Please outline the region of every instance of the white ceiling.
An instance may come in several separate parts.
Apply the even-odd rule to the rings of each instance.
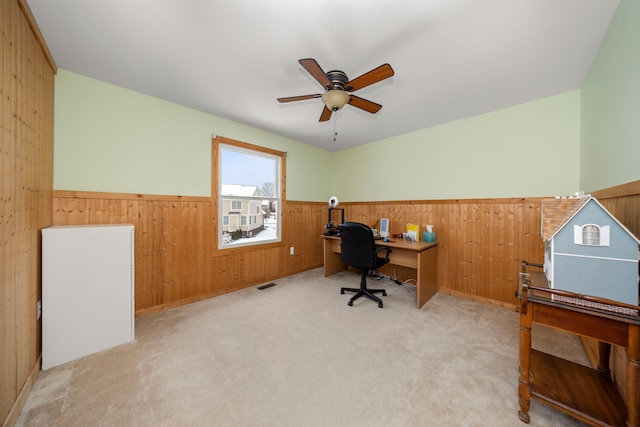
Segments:
[[[306,0],[27,0],[52,54],[60,68],[127,88],[333,151],[346,148],[580,88],[620,0],[355,0],[338,2]],[[352,79],[386,62],[396,71],[393,77],[354,92],[359,96],[384,106],[376,115],[347,105],[327,122],[318,122],[323,106],[320,98],[283,104],[275,98],[324,92],[321,86],[297,63],[300,58],[315,58],[325,72],[335,69],[342,70]],[[334,125],[339,135],[334,142]]]

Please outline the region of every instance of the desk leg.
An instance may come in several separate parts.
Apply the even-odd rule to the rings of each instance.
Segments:
[[[417,308],[420,309],[436,294],[437,290],[437,246],[434,246],[418,253],[416,289],[417,287]]]
[[[339,253],[334,252],[333,248],[334,240],[330,239],[324,239],[324,276],[327,277],[334,274],[347,269],[347,265],[343,262]]]
[[[626,384],[628,417],[627,422],[627,427],[640,427],[640,348],[640,326],[636,325],[629,325],[629,345],[627,349],[627,363]]]
[[[528,412],[530,408],[531,393],[530,374],[531,344],[531,334],[532,318],[531,307],[526,307],[526,305],[521,305],[520,320],[520,337],[519,342],[520,350],[520,371],[518,389],[518,393],[520,410],[518,414],[520,420],[525,423],[530,423],[530,418]]]

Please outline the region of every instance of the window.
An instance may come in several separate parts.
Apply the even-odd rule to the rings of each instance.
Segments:
[[[582,229],[582,240],[583,244],[599,246],[600,242],[600,230],[598,226],[592,225],[585,225]]]
[[[590,246],[609,246],[609,226],[605,226],[601,227],[594,224],[586,224],[582,226],[576,225],[574,227],[574,243],[576,244]]]
[[[281,241],[281,205],[283,197],[283,183],[282,172],[285,153],[231,140],[217,136],[213,141],[214,160],[217,159],[217,164],[212,164],[213,170],[217,171],[214,191],[217,190],[218,218],[223,218],[218,223],[218,249],[277,242]]]

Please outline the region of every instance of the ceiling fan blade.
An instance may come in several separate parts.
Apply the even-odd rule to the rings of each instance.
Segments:
[[[359,97],[354,95],[350,95],[350,99],[349,104],[356,107],[373,114],[377,113],[382,107],[382,105],[373,102]]]
[[[394,71],[389,64],[384,64],[348,82],[345,86],[345,90],[351,92],[365,87],[390,77],[394,75]]]
[[[310,99],[319,98],[323,95],[319,94],[315,94],[311,95],[295,96],[291,97],[277,98],[277,101],[283,103],[295,101],[305,100]]]
[[[327,121],[329,120],[332,114],[332,110],[328,109],[325,105],[324,107],[319,120],[320,122]]]
[[[330,80],[326,74],[316,61],[315,59],[309,58],[304,59],[300,59],[299,62],[303,67],[308,72],[327,90],[332,89],[333,85]]]

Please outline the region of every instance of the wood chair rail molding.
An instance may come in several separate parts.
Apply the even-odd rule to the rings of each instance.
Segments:
[[[605,189],[592,192],[591,194],[600,201],[606,199],[612,199],[621,197],[625,197],[640,196],[640,180],[635,181],[619,185]]]

